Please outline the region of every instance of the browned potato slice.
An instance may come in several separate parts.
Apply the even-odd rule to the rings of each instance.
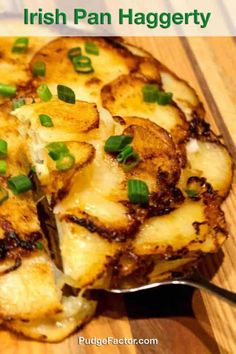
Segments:
[[[34,319],[49,315],[54,314],[61,310],[61,293],[55,282],[52,263],[48,256],[42,251],[33,254],[29,257],[22,259],[22,263],[16,270],[7,272],[6,274],[1,274],[0,279],[0,316],[6,319],[9,318],[26,320],[30,319]],[[6,266],[9,261],[5,261],[1,265],[1,269]]]
[[[140,60],[139,65],[137,71],[141,73],[148,79],[157,80],[158,76],[164,91],[168,92],[172,92],[174,100],[183,111],[185,114],[188,120],[191,120],[194,112],[197,112],[200,116],[204,116],[205,112],[202,104],[195,90],[184,80],[180,78],[174,73],[157,60],[152,57],[147,51],[124,42],[122,42],[122,45],[131,51],[135,55],[143,58]]]
[[[76,297],[71,296],[63,298],[61,311],[53,316],[49,316],[42,319],[38,319],[32,320],[28,322],[16,321],[10,321],[6,323],[6,326],[16,332],[39,341],[54,342],[62,341],[64,339],[73,332],[80,326],[89,320],[94,314],[96,307],[96,302],[88,300],[80,295]]]
[[[88,134],[91,133],[91,135],[96,134],[99,123],[99,115],[95,104],[78,101],[74,104],[69,104],[62,101],[55,97],[48,102],[43,102],[26,105],[13,112],[22,124],[24,129],[20,129],[26,133],[28,133],[32,136],[37,136],[37,141],[44,142],[49,142],[71,140],[78,140],[82,141],[89,138]],[[53,123],[53,127],[48,128],[41,125],[39,117],[40,114],[44,114],[49,115]],[[28,132],[29,128],[31,132]]]
[[[45,61],[47,68],[46,78],[44,76],[43,81],[47,83],[54,94],[56,94],[56,85],[61,84],[66,85],[72,88],[75,92],[78,99],[86,101],[100,103],[100,90],[102,86],[122,74],[126,74],[136,66],[136,59],[129,51],[107,39],[97,38],[77,38],[72,37],[68,38],[59,38],[48,44],[39,51],[38,52],[33,59],[31,65],[36,61]],[[71,61],[67,55],[68,51],[75,47],[81,47],[83,55],[90,57],[94,71],[94,72],[87,74],[76,72]],[[99,55],[91,55],[86,53],[85,48],[85,41],[93,41],[99,48]],[[41,80],[35,78],[34,85],[38,85]]]
[[[214,194],[205,196],[204,200],[196,201],[187,200],[181,207],[164,216],[151,218],[142,225],[138,233],[134,242],[135,253],[139,255],[158,254],[168,257],[168,256],[181,255],[181,252],[198,253],[209,253],[216,252],[225,240],[227,233],[224,215],[219,206],[219,201]]]
[[[65,171],[58,170],[56,166],[56,162],[48,155],[48,150],[46,146],[40,153],[40,162],[36,163],[35,168],[42,188],[44,192],[49,196],[54,196],[54,203],[60,195],[60,198],[67,193],[71,186],[72,182],[75,177],[76,173],[86,166],[94,157],[95,151],[92,145],[87,143],[80,142],[74,141],[66,141],[65,144],[68,148],[70,152],[73,156],[75,160],[74,165],[69,169]]]
[[[74,286],[79,288],[87,286],[96,282],[100,277],[104,277],[104,274],[112,260],[112,259],[119,248],[119,244],[107,240],[100,236],[95,232],[91,232],[85,228],[76,224],[60,220],[61,216],[58,214],[57,222],[60,239],[60,245],[63,262],[64,274],[70,278],[69,283]]]
[[[172,92],[174,100],[183,111],[189,121],[193,118],[193,113],[196,112],[202,116],[205,114],[203,106],[199,99],[199,98],[195,91],[186,81],[179,78],[170,71],[166,70],[166,71],[161,70],[160,74],[161,76],[162,85],[163,89],[167,92]]]
[[[12,53],[12,47],[16,39],[15,37],[1,37],[0,60],[0,71],[1,83],[13,85],[17,86],[19,90],[26,85],[27,85],[31,78],[30,71],[28,65],[31,59],[36,52],[44,45],[50,40],[50,37],[31,37],[29,40],[29,45],[28,50],[24,53]],[[6,98],[0,96],[0,103],[5,102]]]
[[[142,88],[147,82],[143,78],[132,75],[122,75],[109,84],[103,87],[101,94],[103,106],[110,111],[113,116],[119,116],[123,117],[134,116],[148,119],[165,129],[172,134],[173,139],[178,143],[183,142],[187,135],[187,130],[188,126],[182,112],[175,106],[171,104],[165,105],[160,105],[156,103],[147,103],[143,101]]]
[[[218,192],[218,194],[222,196],[226,196],[230,188],[232,179],[233,171],[232,159],[227,150],[221,143],[206,141],[202,141],[195,139],[191,139],[186,145],[188,164],[187,171],[182,173],[182,179],[184,179],[186,184],[186,177],[197,176],[206,178],[207,182],[210,183],[214,190]]]

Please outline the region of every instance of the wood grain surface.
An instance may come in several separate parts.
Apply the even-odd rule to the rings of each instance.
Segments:
[[[0,333],[0,353],[9,354],[69,354],[73,353],[90,354],[96,353],[113,354],[155,353],[166,354],[236,354],[236,310],[209,294],[186,287],[180,286],[170,286],[124,297],[113,295],[101,295],[100,306],[97,317],[81,330],[60,344],[43,344],[24,339],[2,329]],[[236,48],[234,38],[152,38],[129,38],[130,42],[147,50],[168,66],[181,77],[189,81],[196,90],[204,103],[207,113],[207,118],[216,132],[222,134],[236,163],[236,151],[235,147],[236,139]],[[230,236],[219,254],[203,259],[201,271],[215,283],[223,287],[236,291],[236,184],[234,179],[232,190],[228,198],[224,204],[224,208],[230,229]],[[103,338],[111,336],[115,338],[156,338],[160,341],[157,346],[147,345],[105,346],[101,347],[91,346],[79,346],[77,342],[78,336]]]

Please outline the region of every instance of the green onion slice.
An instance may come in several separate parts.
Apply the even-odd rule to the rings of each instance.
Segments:
[[[43,83],[44,84],[42,84],[38,87],[37,92],[38,95],[42,101],[47,102],[51,100],[52,96],[52,94],[47,85]]]
[[[60,155],[68,154],[69,152],[69,150],[65,143],[61,142],[54,142],[49,144],[45,147],[48,149],[49,153],[49,155],[54,161],[59,159],[62,156]]]
[[[33,63],[32,70],[33,75],[37,77],[38,76],[42,76],[42,77],[46,75],[46,64],[42,61],[37,61]]]
[[[80,73],[90,73],[94,71],[93,67],[92,66],[91,59],[89,57],[85,56],[77,56],[79,57],[74,57],[72,61],[73,61],[73,63],[75,71],[79,72]]]
[[[44,246],[43,245],[41,242],[37,242],[36,244],[36,248],[40,250],[42,250]]]
[[[131,179],[129,180],[128,181],[128,197],[131,203],[138,204],[147,204],[149,200],[149,190],[147,185],[144,181],[135,179]]]
[[[24,53],[26,52],[28,48],[29,40],[27,37],[19,37],[21,38],[17,38],[12,48],[12,52],[15,53]]]
[[[7,97],[11,97],[15,96],[17,88],[16,87],[16,86],[5,84],[0,83],[0,95]]]
[[[166,105],[170,103],[171,103],[173,95],[171,92],[163,92],[159,91],[157,97],[157,103],[160,105]]]
[[[7,162],[4,160],[0,160],[0,174],[2,175],[6,174],[7,166]]]
[[[12,107],[13,110],[15,110],[21,107],[26,103],[24,98],[21,98],[13,100]]]
[[[0,205],[1,205],[9,198],[9,194],[7,190],[5,188],[1,187],[0,188]]]
[[[158,86],[155,84],[147,84],[142,87],[143,98],[144,102],[151,103],[153,103],[157,101],[158,91]]]
[[[85,43],[85,49],[86,53],[95,55],[99,55],[99,48],[94,42],[90,42],[88,41],[86,42]]]
[[[0,158],[5,158],[7,155],[8,148],[8,144],[7,141],[0,139]]]
[[[75,163],[75,158],[72,154],[68,153],[66,154],[62,154],[58,160],[56,162],[56,168],[61,171],[66,171],[73,167]]]
[[[8,181],[8,186],[15,195],[20,194],[28,191],[32,189],[32,183],[30,179],[27,176],[23,175],[18,175],[20,176],[15,176],[10,178]]]
[[[197,190],[191,189],[186,189],[185,191],[188,196],[189,197],[191,198],[195,198],[199,196],[199,194]]]
[[[129,146],[124,147],[124,149],[118,154],[117,159],[117,161],[120,163],[125,161],[123,160],[126,160],[128,156],[133,153],[133,149],[132,147],[128,145]]]
[[[53,127],[54,125],[52,120],[50,116],[44,114],[40,114],[39,117],[40,122],[42,126],[47,127]]]
[[[116,135],[118,136],[113,136],[109,137],[105,143],[105,147],[104,148],[106,152],[114,153],[115,152],[121,152],[124,148],[126,146],[132,142],[133,138],[133,136],[125,135]]]
[[[71,48],[68,52],[67,54],[69,59],[72,61],[74,57],[82,56],[81,55],[82,52],[80,47],[73,47],[75,48]]]
[[[66,86],[62,85],[58,85],[57,88],[58,98],[63,101],[67,103],[74,104],[75,104],[76,100],[75,94],[73,90],[70,88]]]
[[[128,172],[138,165],[140,161],[140,157],[138,153],[137,152],[133,152],[133,153],[126,157],[123,162],[122,166],[124,171],[127,172]]]

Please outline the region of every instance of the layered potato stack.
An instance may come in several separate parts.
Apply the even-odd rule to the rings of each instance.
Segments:
[[[15,85],[17,89],[14,99],[25,98],[25,104],[12,112],[12,98],[0,96],[1,138],[8,142],[7,173],[0,176],[1,186],[8,190],[8,179],[19,174],[28,175],[34,166],[34,180],[49,204],[51,217],[55,217],[57,229],[53,237],[58,245],[62,262],[60,271],[53,261],[51,241],[46,238],[45,217],[37,213],[37,202],[34,189],[18,195],[9,190],[9,198],[0,205],[0,316],[4,325],[31,338],[47,341],[59,341],[66,337],[94,314],[96,303],[89,299],[88,289],[116,287],[130,287],[171,278],[174,273],[188,273],[202,255],[218,252],[227,236],[227,227],[221,205],[229,191],[232,179],[232,160],[226,148],[218,136],[214,134],[206,121],[204,108],[193,88],[178,77],[148,53],[119,40],[96,38],[70,38],[47,39],[31,38],[26,53],[12,53],[13,38],[1,39],[0,70],[3,84]],[[127,136],[132,138],[130,144],[138,157],[138,161],[130,170],[117,160],[117,154],[104,149],[110,136]],[[90,58],[93,71],[86,73],[77,72],[68,56],[69,50],[80,47],[83,55]],[[73,164],[67,169],[58,168],[57,161],[49,154],[49,147],[56,143],[66,147],[73,159]],[[144,182],[148,190],[148,202],[135,204],[129,194],[130,179]],[[151,86],[157,87],[159,93],[171,92],[168,102],[147,102],[144,97],[144,89]],[[76,97],[74,102],[67,102],[58,97],[58,84],[72,89]],[[45,83],[53,96],[47,101],[39,97],[38,88]],[[35,75],[33,68],[37,62],[44,62],[46,72],[41,76]],[[48,115],[54,124],[50,127],[42,125],[39,115]],[[95,44],[97,53],[86,53],[87,42]]]

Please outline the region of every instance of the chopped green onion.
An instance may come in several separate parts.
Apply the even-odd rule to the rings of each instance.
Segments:
[[[131,179],[129,180],[128,181],[128,197],[131,203],[138,204],[147,204],[149,200],[149,190],[147,185],[144,181],[135,179]]]
[[[0,139],[0,158],[5,158],[7,156],[8,144],[5,140]]]
[[[173,94],[169,92],[163,92],[159,91],[157,97],[157,103],[160,105],[165,105],[169,104],[172,100]]]
[[[69,150],[65,143],[61,142],[54,142],[49,144],[45,147],[47,148],[49,152],[49,156],[54,160],[58,160],[61,156],[61,155],[68,154],[69,152]]]
[[[0,205],[1,205],[9,198],[9,194],[7,190],[5,188],[1,187],[0,188]]]
[[[80,73],[89,73],[94,71],[93,67],[92,66],[91,59],[89,57],[85,56],[77,56],[79,57],[74,57],[72,61],[74,66],[75,71],[79,72]]]
[[[36,167],[35,166],[31,166],[30,172],[32,173],[36,173]]]
[[[32,183],[30,179],[27,176],[23,175],[18,175],[20,176],[15,176],[10,178],[8,181],[8,186],[14,194],[18,194],[26,192],[32,189]]]
[[[68,55],[67,53],[69,59],[72,61],[74,57],[82,56],[81,55],[81,48],[79,47],[74,47],[76,48],[72,48],[68,51]]]
[[[38,87],[37,92],[38,95],[42,101],[47,102],[51,100],[52,96],[52,94],[47,85],[43,83],[44,84],[42,84]]]
[[[140,161],[140,157],[138,153],[134,152],[133,153],[126,157],[123,162],[122,166],[124,171],[127,172],[128,172],[138,165]]]
[[[44,114],[40,114],[39,117],[41,125],[45,127],[53,127],[54,125],[52,120],[50,116]]]
[[[133,137],[128,135],[116,135],[118,136],[113,136],[109,137],[105,143],[105,147],[104,148],[106,152],[114,153],[115,152],[121,152],[125,146],[131,143],[133,139]]]
[[[93,42],[85,42],[85,49],[86,53],[95,55],[99,55],[99,47]]]
[[[144,102],[151,103],[153,103],[157,101],[158,91],[158,86],[155,84],[147,84],[142,87],[143,98]]]
[[[197,190],[191,189],[186,189],[185,191],[188,196],[188,197],[193,198],[198,197],[199,194]]]
[[[74,104],[75,104],[76,100],[74,91],[70,88],[66,86],[62,85],[58,85],[57,88],[58,98],[63,101],[67,103]]]
[[[133,148],[131,146],[127,146],[118,154],[117,159],[117,161],[120,163],[124,161],[128,156],[133,153]]]
[[[38,62],[34,62],[32,67],[32,71],[33,75],[37,77],[38,76],[45,76],[46,74],[46,64],[42,61],[36,61]]]
[[[7,162],[4,160],[0,160],[0,174],[2,175],[6,174],[7,166]]]
[[[25,37],[19,37],[21,38],[17,38],[12,48],[12,52],[15,53],[22,53],[26,52],[27,48],[28,50],[29,39]]]
[[[24,98],[21,98],[13,100],[12,107],[13,110],[15,110],[21,107],[26,103]]]
[[[42,250],[44,246],[43,245],[41,242],[37,242],[36,245],[37,249]]]
[[[62,154],[58,160],[56,162],[56,168],[59,170],[64,171],[68,170],[74,166],[75,162],[75,158],[72,154],[68,153],[66,154]]]
[[[9,84],[4,84],[0,83],[0,95],[8,97],[12,97],[15,96],[17,88],[15,87],[17,86],[7,85]]]

